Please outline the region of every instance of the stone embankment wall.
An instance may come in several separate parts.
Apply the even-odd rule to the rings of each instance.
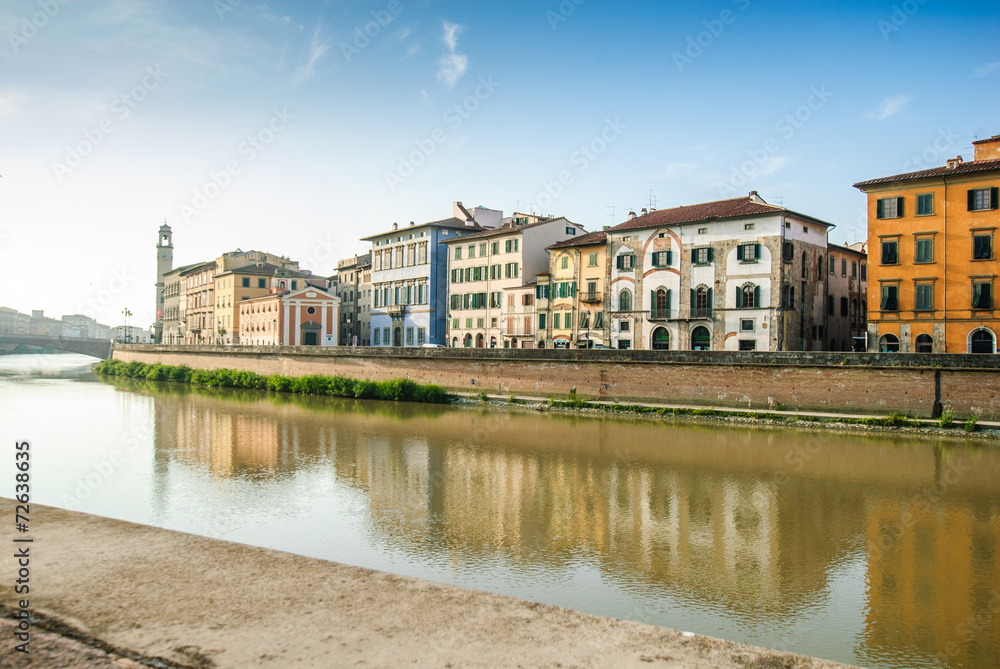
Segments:
[[[645,351],[300,347],[115,345],[114,359],[188,366],[201,369],[228,368],[249,370],[264,375],[278,373],[293,376],[309,374],[340,375],[378,380],[406,377],[420,383],[436,383],[451,390],[541,396],[565,397],[574,389],[580,398],[758,409],[778,408],[853,413],[902,413],[930,417],[941,409],[953,409],[960,417],[974,413],[985,419],[1000,419],[1000,356],[907,354],[682,352]]]

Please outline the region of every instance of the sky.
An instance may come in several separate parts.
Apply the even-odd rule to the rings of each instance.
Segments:
[[[402,224],[450,218],[454,201],[504,210],[565,216],[591,230],[622,222],[630,210],[673,207],[758,192],[766,200],[835,224],[829,240],[842,244],[866,239],[865,196],[851,186],[861,180],[942,165],[957,154],[971,160],[972,141],[1000,133],[1000,10],[996,2],[944,2],[932,0],[785,2],[730,0],[699,2],[394,0],[260,3],[249,0],[4,0],[0,13],[0,304],[25,312],[43,308],[49,317],[81,312],[115,326],[127,307],[136,326],[154,321],[157,230],[166,221],[173,229],[175,266],[208,260],[240,247],[286,255],[319,274],[330,275],[338,259],[368,250],[360,238]]]

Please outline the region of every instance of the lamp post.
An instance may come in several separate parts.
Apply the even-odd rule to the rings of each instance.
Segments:
[[[129,319],[133,313],[126,307],[122,312],[125,324],[125,330],[124,337],[125,343],[131,343],[131,335],[129,325]]]
[[[272,333],[273,345],[278,345],[277,334],[277,319],[275,318],[272,322]]]

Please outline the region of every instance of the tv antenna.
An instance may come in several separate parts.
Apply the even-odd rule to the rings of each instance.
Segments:
[[[614,225],[616,221],[615,216],[615,212],[616,208],[614,205],[610,205],[605,208],[611,209],[611,213],[608,215],[611,217],[612,221],[612,225]]]
[[[653,189],[648,189],[649,198],[648,205],[649,210],[655,209],[656,205],[656,200]]]

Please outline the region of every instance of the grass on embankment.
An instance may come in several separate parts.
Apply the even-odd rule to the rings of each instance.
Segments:
[[[380,400],[434,403],[445,403],[449,401],[449,396],[442,387],[433,384],[421,385],[409,379],[395,379],[381,382],[338,376],[312,375],[293,377],[276,374],[265,376],[248,371],[228,369],[196,370],[184,365],[178,366],[114,360],[105,360],[95,366],[94,370],[98,375],[115,376],[191,384],[208,387],[225,387],[284,392],[307,395],[319,395]]]

